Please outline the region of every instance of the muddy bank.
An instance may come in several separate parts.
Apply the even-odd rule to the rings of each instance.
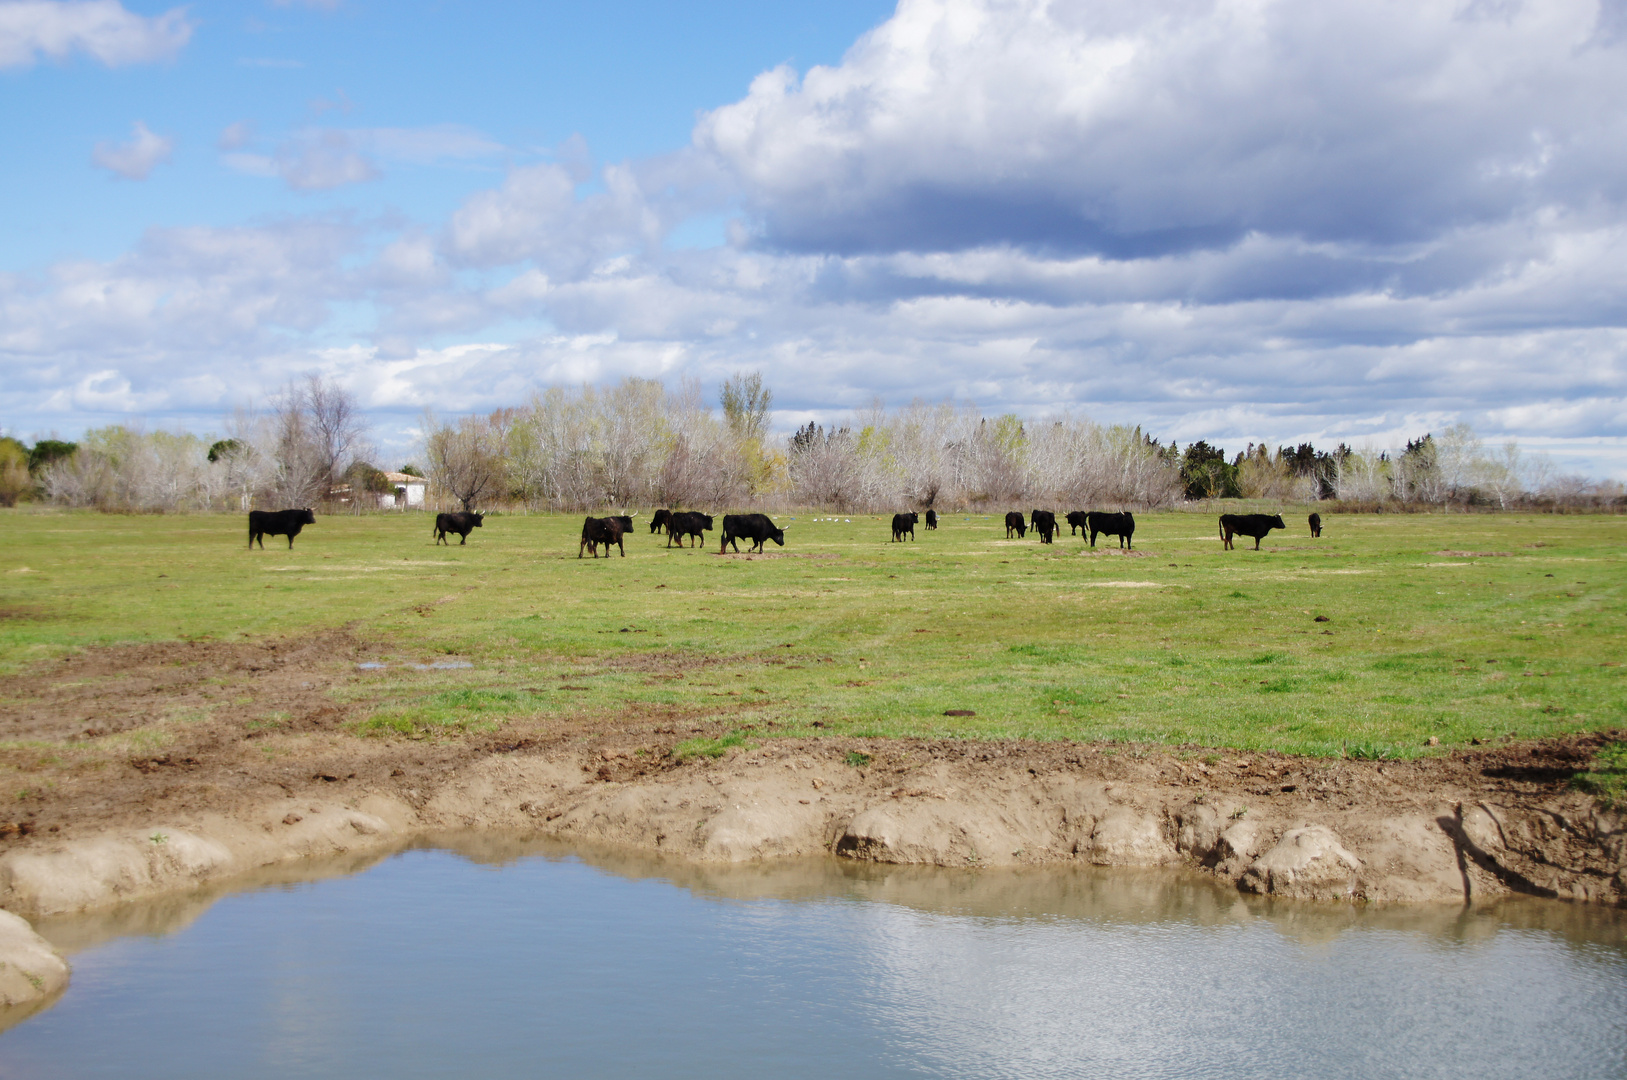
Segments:
[[[1432,763],[1315,762],[1258,756],[1195,764],[1172,754],[1046,744],[874,743],[856,751],[851,740],[783,740],[714,761],[704,759],[651,770],[634,748],[493,753],[451,771],[436,788],[408,796],[383,789],[286,795],[155,817],[142,825],[68,838],[31,834],[0,855],[0,907],[23,917],[57,916],[202,888],[301,860],[386,853],[443,830],[523,832],[569,842],[642,849],[705,865],[815,855],[876,863],[971,867],[1007,867],[1079,863],[1107,867],[1192,867],[1211,873],[1246,893],[1304,900],[1383,903],[1468,902],[1523,895],[1619,905],[1627,894],[1627,832],[1621,814],[1599,810],[1590,799],[1537,779],[1463,788],[1446,776],[1422,783]],[[49,948],[18,919],[0,928],[0,990],[8,1004],[47,999],[61,987]],[[1553,790],[1520,792],[1519,783]]]
[[[1308,759],[1220,750],[1048,743],[772,738],[719,759],[675,757],[679,740],[731,730],[727,715],[650,712],[509,721],[498,733],[433,740],[358,737],[345,726],[356,706],[339,703],[328,691],[370,653],[365,645],[339,633],[295,644],[169,644],[75,654],[0,701],[1,759],[29,786],[0,830],[0,908],[28,919],[107,909],[128,901],[193,891],[312,859],[377,856],[443,830],[506,831],[658,853],[704,866],[811,854],[859,862],[977,867],[1083,864],[1112,867],[1191,866],[1253,895],[1342,902],[1470,902],[1519,895],[1620,905],[1627,896],[1627,837],[1622,819],[1566,785],[1605,737],[1502,744],[1407,762]],[[45,1000],[57,986],[32,932],[7,923],[0,943],[0,1000]],[[160,709],[171,716],[162,747],[138,738]],[[287,717],[274,731],[253,720],[271,702]]]
[[[0,907],[28,917],[88,910],[293,860],[393,847],[438,830],[521,830],[561,839],[630,846],[707,863],[818,855],[882,863],[983,867],[1079,862],[1100,866],[1192,866],[1224,878],[1246,892],[1303,899],[1381,902],[1459,902],[1512,894],[1617,904],[1627,895],[1627,833],[1621,816],[1529,769],[1480,768],[1481,783],[1463,785],[1464,761],[1328,762],[1261,756],[1195,762],[1164,752],[1055,744],[912,743],[782,739],[717,760],[653,763],[640,747],[491,752],[452,769],[433,789],[321,783],[314,791],[245,800],[229,794],[214,807],[179,810],[133,825],[70,838],[30,833],[0,855]]]

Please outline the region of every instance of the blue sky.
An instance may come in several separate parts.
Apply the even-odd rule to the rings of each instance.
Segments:
[[[1065,408],[1107,422],[1142,423],[1161,438],[1386,445],[1460,419],[1591,475],[1627,477],[1627,11],[1623,0],[1325,0],[907,0],[903,3],[643,4],[284,2],[153,4],[115,0],[0,0],[0,237],[0,427],[27,437],[122,421],[206,431],[302,371],[321,370],[351,387],[370,411],[386,458],[409,452],[423,407],[450,414],[519,403],[548,383],[693,376],[710,385],[737,370],[762,370],[776,393],[778,427],[842,417],[873,402],[956,399],[1036,417]]]
[[[0,73],[6,144],[26,149],[0,177],[4,270],[36,269],[64,257],[115,258],[151,226],[230,225],[277,215],[345,212],[432,221],[449,215],[470,190],[500,182],[505,166],[550,157],[573,135],[583,139],[596,160],[615,161],[659,154],[684,144],[699,112],[731,102],[758,72],[779,64],[834,63],[860,33],[887,18],[891,6],[838,0],[828,3],[436,3],[374,0],[331,5],[193,3],[182,9],[192,30],[184,47],[155,62],[108,66],[81,52]],[[234,123],[253,127],[246,149],[265,148],[302,130],[399,129],[440,134],[445,157],[392,160],[375,181],[332,190],[297,190],[222,166],[219,138]],[[95,142],[127,142],[135,119],[176,142],[171,158],[148,182],[129,182],[89,166]],[[167,6],[129,4],[131,13],[161,16]]]

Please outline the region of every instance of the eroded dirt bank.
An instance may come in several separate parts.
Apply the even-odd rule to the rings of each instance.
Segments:
[[[1506,744],[1410,762],[1330,761],[1234,752],[1070,744],[873,741],[849,738],[771,739],[721,758],[677,760],[670,751],[680,738],[728,730],[728,718],[670,713],[510,722],[499,733],[437,742],[356,737],[344,728],[348,715],[326,695],[336,655],[347,663],[366,657],[365,647],[339,635],[298,646],[155,646],[69,658],[60,675],[0,703],[0,721],[13,741],[5,762],[49,779],[18,802],[19,820],[0,823],[0,907],[26,918],[83,911],[199,886],[306,858],[382,852],[444,829],[524,830],[571,841],[639,847],[697,861],[732,862],[797,855],[950,866],[1002,866],[1078,862],[1107,866],[1197,866],[1259,894],[1330,901],[1463,902],[1519,894],[1618,904],[1627,896],[1627,835],[1622,818],[1566,786],[1603,737]],[[7,1002],[47,997],[58,985],[29,935],[8,924],[0,936],[0,961],[25,975],[0,986]],[[118,742],[120,732],[150,721],[155,704],[214,702],[204,717],[174,724],[161,749]],[[290,719],[279,731],[259,730],[231,704],[245,697],[277,700]],[[177,665],[167,650],[215,650],[208,664]]]

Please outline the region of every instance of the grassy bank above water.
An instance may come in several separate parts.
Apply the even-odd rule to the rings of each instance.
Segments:
[[[85,513],[0,513],[0,673],[14,675],[69,648],[191,637],[237,640],[342,627],[382,646],[382,668],[357,671],[336,692],[367,707],[356,734],[453,736],[461,729],[491,730],[513,717],[568,717],[611,727],[625,710],[724,720],[752,738],[821,732],[886,736],[1128,740],[1317,754],[1408,756],[1473,740],[1621,727],[1627,714],[1624,656],[1627,518],[1603,516],[1326,516],[1324,537],[1312,541],[1300,515],[1255,550],[1222,551],[1213,513],[1140,514],[1133,556],[1064,535],[1053,545],[1007,539],[997,516],[950,515],[914,543],[890,544],[886,517],[783,514],[788,544],[761,557],[718,556],[715,532],[706,551],[667,549],[641,517],[623,558],[577,559],[580,516],[490,516],[464,547],[433,547],[426,515],[321,517],[287,550],[280,538],[249,552],[241,516],[122,517]],[[428,668],[453,657],[473,666]]]

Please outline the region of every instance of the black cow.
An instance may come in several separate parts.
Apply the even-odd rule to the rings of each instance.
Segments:
[[[1260,540],[1273,529],[1285,529],[1286,525],[1280,515],[1249,514],[1243,515],[1224,514],[1220,516],[1219,523],[1220,534],[1226,550],[1233,549],[1233,536],[1238,535],[1255,538],[1256,543],[1254,550],[1260,550]]]
[[[1008,512],[1005,516],[1006,538],[1011,538],[1014,530],[1019,538],[1026,536],[1027,527],[1025,519],[1020,512]]]
[[[438,513],[434,527],[436,543],[446,542],[447,533],[454,533],[460,535],[460,546],[466,544],[467,536],[473,528],[483,527],[483,512],[471,513],[458,512],[454,513]]]
[[[615,520],[621,524],[623,533],[625,534],[632,531],[633,525],[633,515],[621,515],[615,516]]]
[[[1074,511],[1066,514],[1066,520],[1070,527],[1070,535],[1074,535],[1079,530],[1087,528],[1088,517],[1088,513],[1083,511]]]
[[[248,516],[249,524],[249,549],[253,548],[258,539],[262,551],[264,547],[263,539],[265,535],[287,535],[289,550],[292,546],[293,538],[300,533],[304,525],[314,525],[316,520],[312,508],[271,511],[250,511]]]
[[[1313,538],[1319,538],[1322,530],[1322,523],[1319,513],[1314,512],[1309,515],[1308,522],[1311,534]]]
[[[936,530],[938,527],[938,518],[934,510],[929,509],[925,513],[925,528],[929,530]]]
[[[1128,547],[1133,549],[1133,533],[1136,526],[1131,512],[1116,513],[1102,512],[1091,512],[1086,515],[1086,526],[1091,546],[1095,547],[1097,535],[1115,536],[1119,538],[1121,549]]]
[[[668,526],[668,548],[672,546],[673,539],[677,539],[680,547],[684,547],[684,539],[691,536],[699,546],[704,544],[704,531],[714,529],[713,516],[695,512],[678,512],[670,515]]]
[[[784,530],[776,526],[766,515],[758,514],[725,515],[721,534],[720,555],[730,544],[738,552],[738,539],[746,539],[753,544],[748,550],[761,551],[766,541],[772,539],[780,546],[784,547]]]
[[[663,508],[655,511],[650,524],[650,530],[651,534],[655,534],[663,530],[669,525],[672,515],[670,510]]]
[[[600,544],[604,545],[607,559],[609,546],[616,545],[621,551],[621,555],[625,558],[622,520],[618,517],[595,518],[590,516],[585,518],[579,548],[579,559],[584,548],[597,558],[597,549]]]
[[[1050,511],[1034,510],[1030,512],[1032,528],[1040,535],[1042,543],[1051,544],[1053,536],[1058,530],[1054,513]]]
[[[894,514],[892,521],[892,536],[894,543],[902,540],[904,534],[908,533],[911,540],[915,539],[914,531],[915,525],[918,520],[918,514],[914,512]]]

